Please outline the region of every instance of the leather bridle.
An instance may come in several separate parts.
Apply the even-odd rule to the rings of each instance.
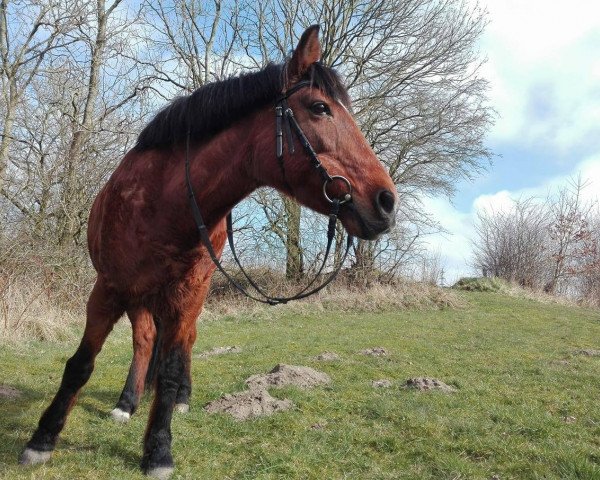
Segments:
[[[323,194],[325,198],[331,205],[327,234],[327,243],[323,260],[315,276],[301,291],[290,297],[283,297],[271,296],[264,292],[249,275],[242,266],[235,250],[233,234],[233,224],[231,212],[226,217],[228,242],[234,259],[244,276],[255,291],[253,294],[241,285],[224,269],[212,246],[207,228],[204,222],[195,197],[190,175],[190,158],[189,153],[190,133],[189,128],[187,133],[185,167],[188,196],[193,215],[201,241],[206,248],[213,262],[219,270],[237,290],[246,296],[256,301],[271,305],[284,304],[290,301],[305,298],[318,292],[334,280],[343,265],[353,241],[353,237],[348,235],[345,251],[338,265],[321,285],[309,290],[324,269],[334,239],[340,205],[352,201],[352,186],[348,179],[340,175],[330,175],[319,159],[317,155],[297,121],[292,110],[286,101],[289,97],[302,88],[311,87],[311,81],[302,81],[287,90],[276,102],[276,154],[283,176],[284,182],[291,192],[293,190],[286,181],[283,149],[284,131],[290,155],[295,152],[292,130],[298,139],[314,167],[323,180]],[[328,185],[337,180],[342,182],[347,186],[347,191],[340,199],[331,197],[327,191]]]

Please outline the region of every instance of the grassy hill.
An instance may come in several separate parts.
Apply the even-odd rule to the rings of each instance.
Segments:
[[[194,359],[192,411],[186,415],[177,414],[173,420],[175,478],[196,479],[356,478],[361,479],[600,479],[600,358],[576,353],[582,349],[600,349],[600,312],[491,293],[465,293],[465,308],[350,313],[338,311],[282,311],[275,315],[231,316],[201,324],[194,354],[219,346],[234,345],[241,347],[241,353]],[[50,464],[20,469],[15,460],[57,387],[65,361],[74,351],[77,341],[0,347],[0,384],[8,384],[23,392],[18,400],[0,398],[0,478],[142,479],[138,467],[149,402],[147,397],[128,425],[116,425],[108,417],[126,376],[132,349],[127,326],[117,327],[97,360],[95,372],[74,409]],[[295,409],[243,423],[222,415],[208,415],[201,407],[224,394],[242,390],[246,377],[269,370],[277,363],[311,366],[332,376],[332,386],[306,390],[291,388],[270,391],[273,396],[293,399]],[[400,387],[409,377],[434,377],[457,388],[457,393],[419,392]],[[390,352],[384,357],[363,356],[360,350],[382,346]],[[332,362],[316,361],[314,356],[324,351],[336,352],[342,359]],[[391,388],[373,388],[372,380],[391,379]]]

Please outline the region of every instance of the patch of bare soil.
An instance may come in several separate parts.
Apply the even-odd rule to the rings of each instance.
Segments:
[[[273,397],[265,390],[249,390],[232,394],[227,394],[219,399],[209,403],[203,408],[210,413],[226,413],[239,420],[246,420],[252,418],[271,415],[277,412],[291,409],[294,403],[288,399],[280,400]]]
[[[406,388],[415,389],[421,391],[425,391],[436,390],[448,393],[457,392],[456,388],[450,386],[439,380],[430,378],[422,377],[418,377],[414,378],[411,378],[407,380],[404,386]]]
[[[372,386],[375,388],[389,388],[392,386],[392,382],[386,379],[381,379],[379,380],[375,380],[372,382]]]
[[[581,355],[585,356],[596,357],[600,356],[600,350],[594,349],[582,349],[572,352],[576,355]]]
[[[302,388],[311,388],[316,386],[330,384],[331,378],[326,374],[309,367],[278,364],[271,372],[264,374],[258,374],[250,376],[245,382],[248,388],[253,389],[265,389],[275,387],[281,387],[290,385]]]
[[[292,385],[304,388],[311,388],[318,385],[328,384],[332,381],[329,376],[309,367],[278,364],[270,373],[253,375],[247,379],[245,383],[249,389],[245,391],[225,395],[219,399],[209,403],[204,408],[207,412],[212,413],[220,412],[229,414],[240,421],[260,416],[270,415],[277,412],[287,410],[293,407],[293,402],[288,399],[280,400],[273,397],[267,392],[268,388]]]
[[[210,350],[202,352],[197,355],[198,358],[204,358],[212,356],[227,354],[232,353],[239,353],[243,350],[237,346],[222,346],[220,347],[216,347]]]
[[[336,361],[340,360],[340,356],[337,353],[325,351],[315,357],[315,360],[322,361]]]
[[[21,396],[21,392],[17,389],[8,385],[0,385],[0,398],[4,398],[12,400],[19,398]]]
[[[381,347],[375,347],[367,349],[361,351],[360,353],[364,355],[370,356],[374,356],[379,357],[388,355],[388,351],[385,348]]]

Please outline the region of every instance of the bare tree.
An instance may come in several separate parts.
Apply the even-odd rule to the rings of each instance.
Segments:
[[[324,48],[323,62],[338,69],[347,80],[354,102],[354,114],[375,151],[388,167],[398,187],[401,208],[398,229],[391,237],[376,243],[357,243],[351,262],[357,272],[376,272],[387,277],[401,271],[403,264],[420,252],[418,245],[423,235],[435,228],[434,221],[421,213],[420,200],[423,194],[452,194],[455,181],[475,174],[491,155],[481,142],[494,114],[486,102],[486,84],[478,74],[481,61],[475,45],[486,23],[485,11],[459,0],[306,1],[301,4],[287,0],[246,1],[155,0],[143,2],[140,13],[121,0],[97,0],[93,3],[61,0],[0,0],[0,52],[2,64],[2,143],[0,147],[0,199],[3,219],[12,221],[12,230],[28,230],[30,237],[65,246],[83,244],[87,215],[92,199],[149,114],[174,96],[189,92],[205,83],[265,65],[269,61],[283,61],[306,25],[321,23]],[[312,268],[319,254],[308,247],[315,237],[300,233],[303,225],[313,225],[313,216],[288,199],[270,195],[256,197],[264,219],[251,235],[261,234],[266,248],[284,249],[287,275],[296,278]],[[334,257],[340,260],[343,242],[337,243]]]
[[[585,258],[590,251],[588,244],[593,237],[590,228],[591,215],[596,205],[592,202],[583,201],[582,195],[586,186],[581,177],[570,180],[566,186],[559,189],[556,195],[548,200],[550,219],[549,232],[552,248],[551,252],[552,266],[550,278],[544,289],[550,293],[554,293],[568,277],[578,274],[584,269],[587,262]]]
[[[33,73],[13,115],[13,131],[6,177],[2,195],[16,213],[13,218],[27,223],[34,238],[43,238],[48,244],[81,244],[85,236],[85,227],[90,205],[98,189],[125,151],[142,116],[142,94],[148,87],[148,79],[137,63],[131,60],[136,46],[129,41],[128,35],[136,26],[136,15],[119,9],[122,0],[116,0],[107,5],[104,0],[99,0],[93,4],[84,3],[72,19],[71,28],[51,50],[45,53],[37,71]],[[62,18],[73,11],[71,5],[50,2],[51,16]]]
[[[580,259],[580,264],[578,270],[578,288],[583,298],[590,304],[600,308],[600,211],[597,204],[595,208],[591,213],[588,228],[588,232],[585,236],[579,253]]]
[[[513,202],[509,209],[498,211],[484,211],[479,213],[476,225],[476,237],[474,241],[474,266],[480,269],[485,276],[496,276],[536,289],[542,289],[548,293],[570,296],[598,304],[600,279],[600,235],[597,230],[600,223],[600,213],[597,200],[585,200],[583,193],[587,183],[577,176],[543,201],[530,198]]]
[[[31,0],[0,0],[0,87],[1,91],[0,110],[3,119],[0,129],[0,194],[4,189],[5,172],[7,167],[10,145],[14,141],[13,132],[15,118],[19,104],[27,92],[33,80],[39,73],[44,60],[50,52],[71,45],[74,40],[69,36],[79,20],[83,8],[80,1],[69,2],[69,8],[63,0],[51,0],[40,2]]]
[[[324,42],[323,61],[341,71],[350,88],[357,120],[376,153],[387,166],[398,188],[401,208],[398,220],[414,225],[422,232],[432,229],[431,219],[421,214],[420,200],[423,194],[452,194],[457,179],[474,177],[492,156],[483,143],[483,138],[493,119],[493,111],[487,103],[487,83],[478,72],[482,63],[475,45],[487,23],[486,13],[478,7],[453,0],[378,0],[373,1],[307,1],[300,6],[297,2],[285,1],[250,3],[252,32],[245,47],[246,53],[259,52],[264,56],[273,51],[284,55],[292,48],[298,32],[308,24],[318,23],[324,26]],[[374,246],[359,242],[355,251],[357,269],[374,268]]]
[[[548,248],[548,234],[549,218],[546,207],[542,209],[534,197],[514,201],[510,209],[498,211],[479,211],[476,226],[476,237],[473,242],[474,260],[474,266],[482,271],[485,276],[495,276],[532,288],[542,288],[546,283],[549,253]]]
[[[153,70],[155,79],[160,83],[157,88],[161,97],[164,90],[175,95],[190,92],[209,82],[222,79],[232,74],[239,72],[241,64],[240,37],[242,30],[242,21],[238,1],[224,2],[220,0],[205,2],[198,0],[159,0],[144,2],[144,17],[147,26],[144,41],[153,48],[152,55],[145,64]]]

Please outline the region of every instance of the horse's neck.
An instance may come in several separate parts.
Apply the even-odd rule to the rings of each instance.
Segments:
[[[256,137],[253,133],[251,121],[239,123],[216,136],[210,141],[196,148],[190,150],[190,175],[196,199],[206,224],[209,228],[219,222],[233,207],[261,185],[254,174],[254,165],[257,150]]]

